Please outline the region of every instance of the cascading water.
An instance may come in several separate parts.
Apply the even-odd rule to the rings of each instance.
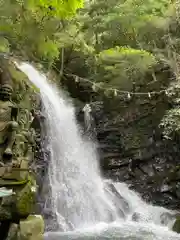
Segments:
[[[109,180],[103,180],[100,174],[95,144],[94,144],[80,134],[80,129],[76,122],[73,104],[68,101],[64,95],[56,89],[56,87],[49,83],[44,75],[41,74],[29,64],[25,63],[17,64],[16,62],[17,67],[26,74],[32,83],[40,89],[40,94],[44,107],[44,114],[47,122],[46,129],[48,140],[47,147],[50,151],[49,174],[49,179],[51,187],[51,207],[56,216],[55,220],[58,226],[55,233],[47,232],[44,239],[54,240],[89,239],[118,239],[159,240],[163,239],[172,240],[180,240],[180,235],[173,233],[170,229],[174,220],[172,212],[162,208],[148,205],[134,192],[128,189],[127,185],[122,183],[114,183]]]

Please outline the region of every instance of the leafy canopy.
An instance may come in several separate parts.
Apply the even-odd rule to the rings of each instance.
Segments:
[[[179,79],[180,53],[180,23],[179,19],[180,15],[179,6],[175,1],[167,0],[97,0],[85,1],[83,9],[83,0],[0,0],[0,52],[12,52],[29,59],[38,61],[48,66],[52,66],[60,73],[61,79],[68,82],[67,74],[77,75],[88,80],[99,87],[131,91],[135,82],[136,88],[139,92],[158,91],[168,88],[166,92],[174,92],[169,98],[172,104],[172,108],[165,116],[161,125],[167,129],[166,133],[170,134],[174,131],[179,131],[180,127],[177,123],[180,111],[178,105],[180,101],[179,91],[175,91],[180,87]],[[176,84],[168,84],[173,80],[170,78],[164,78],[163,68],[165,68],[175,75]],[[79,10],[75,16],[77,9]]]
[[[81,8],[83,5],[83,0],[13,0],[15,1],[7,0],[2,0],[0,3],[0,50],[4,52],[12,51],[21,54],[19,55],[27,56],[31,59],[35,59],[51,61],[59,56],[59,50],[60,46],[58,37],[57,32],[63,29],[63,21],[73,16],[78,8]]]

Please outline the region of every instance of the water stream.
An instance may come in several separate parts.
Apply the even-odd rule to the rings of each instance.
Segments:
[[[170,230],[174,221],[173,213],[170,211],[161,207],[152,206],[145,203],[138,194],[130,190],[127,185],[123,183],[113,182],[109,180],[102,179],[100,171],[98,157],[96,151],[96,144],[88,140],[87,136],[82,136],[80,127],[77,125],[73,103],[51,83],[47,80],[46,76],[37,71],[36,69],[27,63],[21,63],[16,66],[26,74],[31,82],[40,89],[40,94],[44,107],[44,114],[46,118],[46,130],[48,138],[46,145],[50,152],[49,172],[48,175],[51,188],[51,192],[50,196],[43,196],[46,198],[51,197],[51,208],[55,215],[54,221],[57,227],[55,232],[45,232],[45,240],[71,240],[75,239],[82,240],[91,240],[95,239],[102,240],[108,239],[133,240],[180,240],[180,236]]]

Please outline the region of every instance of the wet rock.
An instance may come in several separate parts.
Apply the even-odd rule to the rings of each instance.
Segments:
[[[107,186],[111,193],[112,192],[114,196],[113,200],[114,199],[115,199],[114,203],[117,207],[117,208],[119,211],[119,215],[123,217],[124,219],[125,217],[125,216],[128,212],[129,214],[130,208],[130,207],[128,203],[121,195],[117,190],[115,186],[113,185],[115,184],[113,184],[109,182],[110,183],[106,183]]]
[[[171,187],[165,184],[163,185],[162,185],[160,190],[163,194],[163,192],[168,192],[171,188]]]
[[[132,217],[132,221],[138,222],[140,219],[141,218],[140,213],[134,212],[136,213],[133,213]]]
[[[43,218],[39,215],[29,215],[27,219],[23,220],[21,220],[19,226],[20,224],[19,235],[19,236],[17,240],[43,240],[44,227],[44,223]]]
[[[105,177],[109,177],[116,181],[122,181],[131,184],[133,190],[135,190],[141,194],[149,202],[170,208],[179,208],[179,203],[180,197],[179,188],[172,186],[174,181],[176,185],[180,178],[180,170],[178,169],[174,171],[179,164],[180,154],[178,140],[171,141],[163,139],[161,132],[158,126],[169,105],[161,95],[149,101],[137,98],[133,101],[127,103],[123,100],[118,98],[109,99],[103,98],[103,102],[98,105],[96,101],[93,106],[92,102],[92,114],[95,120],[97,134],[97,138],[99,142],[99,151],[101,159],[100,163]]]
[[[166,226],[169,224],[167,223],[174,221],[176,217],[176,215],[172,213],[166,212],[162,214],[161,214],[160,218],[161,220],[161,224],[165,225]]]

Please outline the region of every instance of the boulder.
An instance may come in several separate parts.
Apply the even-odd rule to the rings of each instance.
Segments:
[[[23,217],[27,217],[28,215],[32,213],[34,206],[36,198],[36,187],[37,189],[35,182],[32,177],[29,176],[29,181],[25,185],[19,186],[16,189],[16,198],[14,210],[16,214],[23,218]]]
[[[19,225],[20,227],[19,231],[19,235],[17,239],[18,240],[43,240],[44,228],[44,223],[43,219],[41,215],[29,215],[27,219],[23,220],[21,220]]]

